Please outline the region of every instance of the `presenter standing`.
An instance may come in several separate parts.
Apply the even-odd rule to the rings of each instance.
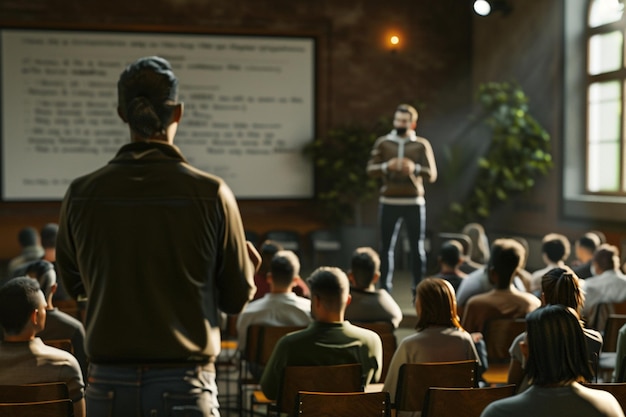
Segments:
[[[410,244],[410,254],[409,259],[412,276],[412,292],[415,297],[415,289],[426,272],[426,255],[424,246],[425,230],[425,215],[424,180],[431,183],[436,180],[437,172],[434,155],[429,140],[415,135],[415,128],[417,124],[418,114],[415,108],[406,104],[400,104],[395,110],[393,123],[394,129],[388,134],[377,139],[367,165],[367,172],[371,177],[382,178],[383,184],[380,191],[379,221],[381,245],[380,251],[381,257],[381,288],[391,292],[393,279],[395,246],[402,223],[405,222]]]

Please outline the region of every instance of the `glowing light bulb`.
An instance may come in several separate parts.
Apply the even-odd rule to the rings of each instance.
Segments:
[[[395,46],[399,44],[400,40],[398,36],[394,35],[390,37],[390,43]]]
[[[489,15],[491,11],[491,6],[489,2],[485,0],[476,0],[473,6],[474,10],[478,15],[485,16]]]

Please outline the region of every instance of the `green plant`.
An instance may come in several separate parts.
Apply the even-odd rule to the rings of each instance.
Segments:
[[[304,154],[312,159],[315,168],[316,188],[316,202],[319,207],[320,216],[326,221],[334,226],[350,222],[361,225],[360,203],[372,198],[377,192],[379,183],[366,174],[366,165],[373,145],[378,136],[373,130],[355,125],[331,128],[326,134],[310,143],[304,148]]]
[[[528,107],[528,98],[517,83],[487,83],[480,85],[477,96],[478,101],[482,108],[482,117],[492,133],[491,142],[487,153],[478,160],[478,172],[469,196],[465,200],[453,203],[450,208],[449,226],[457,230],[465,224],[474,221],[481,221],[489,216],[493,208],[515,195],[531,189],[538,177],[546,175],[552,166],[552,158],[550,152],[550,137],[547,131],[530,115]]]

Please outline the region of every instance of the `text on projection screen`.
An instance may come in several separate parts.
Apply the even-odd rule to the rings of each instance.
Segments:
[[[307,198],[313,195],[313,168],[302,154],[302,147],[314,137],[314,40],[305,38],[58,31],[6,29],[1,32],[2,68],[2,128],[3,200],[56,200],[62,198],[71,180],[99,168],[113,158],[118,149],[130,140],[128,128],[117,115],[117,80],[125,66],[142,56],[159,55],[169,60],[179,80],[179,100],[184,102],[184,114],[174,142],[193,166],[224,178],[238,198]]]

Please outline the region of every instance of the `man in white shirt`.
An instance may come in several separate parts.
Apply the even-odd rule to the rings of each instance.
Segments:
[[[626,277],[619,269],[620,262],[619,257],[619,252],[616,246],[608,244],[602,244],[595,251],[592,263],[593,276],[581,282],[585,293],[585,302],[583,310],[583,314],[592,328],[602,330],[606,319],[606,314],[601,313],[598,308],[602,304],[615,303],[626,301]]]
[[[300,272],[300,262],[294,252],[286,250],[281,250],[276,253],[272,259],[267,279],[271,290],[261,298],[248,304],[239,316],[237,322],[238,342],[239,350],[245,350],[247,329],[252,324],[262,324],[280,326],[306,326],[312,321],[311,314],[311,303],[309,299],[298,296],[291,291]]]

